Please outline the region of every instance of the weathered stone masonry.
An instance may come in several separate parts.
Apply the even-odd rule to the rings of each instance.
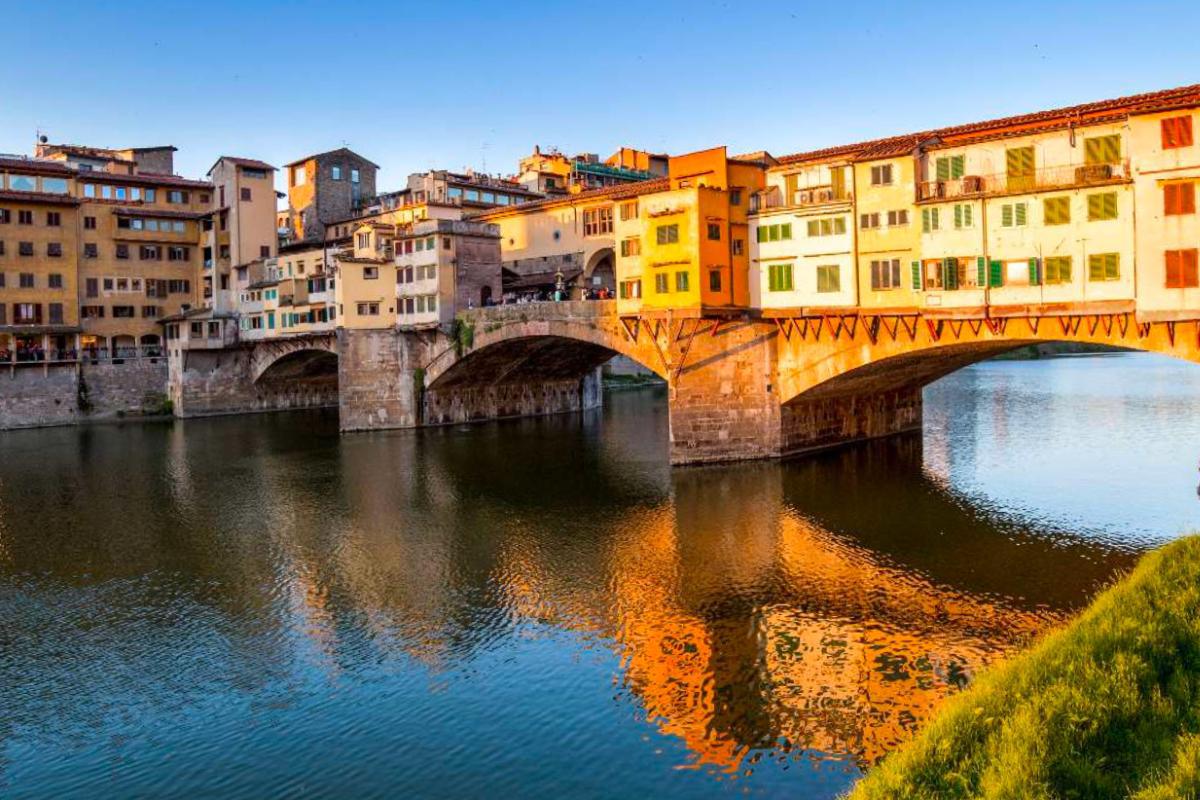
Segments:
[[[166,358],[154,359],[129,359],[122,363],[74,363],[30,364],[0,369],[0,430],[74,424],[133,416],[162,414],[165,409],[168,370]]]

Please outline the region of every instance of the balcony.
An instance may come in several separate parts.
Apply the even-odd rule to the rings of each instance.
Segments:
[[[792,209],[816,207],[849,203],[854,199],[853,191],[837,190],[830,186],[798,189],[792,192],[791,202],[787,202],[786,193],[775,186],[751,197],[751,213],[780,209]]]
[[[1131,174],[1128,161],[1110,164],[1070,165],[1043,168],[1026,175],[1010,175],[1003,173],[988,175],[970,175],[955,179],[927,181],[921,182],[917,188],[917,202],[933,202],[963,198],[971,198],[1106,185],[1131,181]]]

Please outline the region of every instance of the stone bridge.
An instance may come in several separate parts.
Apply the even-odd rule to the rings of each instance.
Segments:
[[[241,397],[254,396],[257,408],[338,403],[342,430],[410,427],[575,411],[601,404],[599,366],[616,354],[627,356],[665,379],[668,389],[672,464],[778,457],[916,428],[922,423],[921,388],[958,368],[1027,344],[1068,341],[1114,345],[1200,361],[1200,322],[1190,318],[1142,320],[1130,305],[1117,302],[1053,308],[960,311],[916,310],[883,311],[798,309],[772,317],[744,314],[713,318],[673,314],[620,316],[614,300],[499,306],[463,312],[451,331],[351,330],[248,346]],[[195,406],[183,395],[176,406],[184,416]]]

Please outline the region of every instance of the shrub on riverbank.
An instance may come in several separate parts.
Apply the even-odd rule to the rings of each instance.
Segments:
[[[1032,650],[983,673],[967,691],[951,700],[916,739],[904,746],[867,775],[851,793],[852,800],[883,798],[1132,798],[1139,800],[1200,797],[1200,536],[1192,536],[1146,555],[1131,574],[1100,595],[1074,622],[1045,639]]]

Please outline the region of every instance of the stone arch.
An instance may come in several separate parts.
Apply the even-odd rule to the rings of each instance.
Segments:
[[[251,382],[258,383],[265,376],[269,378],[282,378],[288,370],[299,370],[298,374],[316,367],[329,368],[331,356],[336,366],[337,352],[336,338],[330,334],[329,335],[303,336],[260,343],[255,346],[251,361]]]
[[[583,274],[583,283],[589,289],[594,290],[603,287],[614,293],[616,289],[615,266],[615,253],[612,247],[606,247],[593,252],[586,262]],[[598,286],[595,282],[594,278],[600,278],[601,282]]]
[[[486,374],[492,377],[514,378],[528,367],[549,370],[536,375],[565,377],[563,367],[573,363],[581,372],[600,366],[614,355],[624,355],[666,380],[666,370],[652,351],[652,346],[644,335],[636,343],[622,331],[615,315],[607,322],[561,319],[515,319],[488,324],[487,317],[475,316],[470,349],[460,355],[450,346],[425,367],[425,386],[432,389],[465,382],[486,379],[479,369],[489,362],[495,367]],[[549,307],[565,307],[569,305],[602,306],[604,302],[540,304]]]

